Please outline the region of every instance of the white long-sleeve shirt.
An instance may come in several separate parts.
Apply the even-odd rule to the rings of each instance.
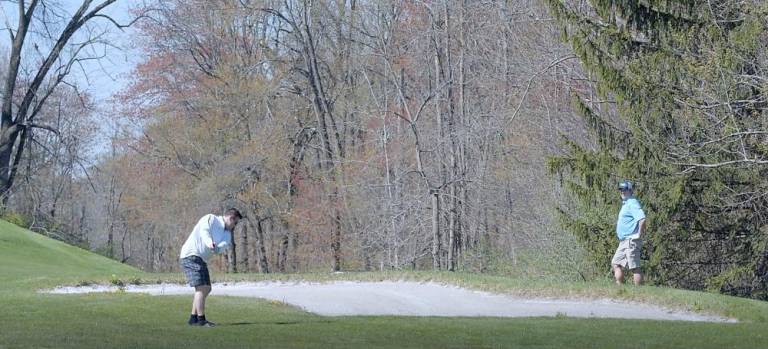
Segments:
[[[217,216],[209,214],[202,217],[198,222],[182,247],[180,255],[180,259],[191,256],[198,256],[207,262],[209,257],[213,253],[222,253],[231,247],[231,233],[225,229],[225,224],[222,216]]]

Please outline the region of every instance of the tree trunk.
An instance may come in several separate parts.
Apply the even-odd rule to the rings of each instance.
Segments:
[[[433,18],[433,22],[434,66],[434,106],[436,125],[438,133],[438,141],[442,140],[444,136],[443,123],[443,115],[440,104],[441,98],[441,75],[442,67],[440,41],[438,37],[438,29],[435,22],[437,20]],[[433,243],[432,247],[433,269],[438,270],[442,268],[442,245],[440,227],[440,202],[439,189],[431,188],[432,214],[432,229]],[[439,167],[440,178],[444,180],[446,176],[444,163],[440,162]]]
[[[341,248],[341,218],[340,213],[338,207],[335,211],[335,220],[334,229],[335,227],[334,236],[332,241],[333,261],[333,271],[337,272],[341,270],[342,255]],[[338,191],[335,191],[334,196],[338,196]]]
[[[264,220],[258,219],[256,225],[257,243],[259,262],[259,266],[260,272],[265,274],[269,273],[269,269],[266,250],[265,241],[262,222]]]
[[[243,266],[243,271],[248,272],[250,271],[249,245],[248,242],[248,224],[242,224],[241,233],[242,239],[241,237],[242,245],[242,255],[241,262]]]
[[[128,229],[126,227],[125,229],[122,236],[121,243],[121,262],[124,263],[130,258],[127,253],[126,251],[130,251],[131,250],[130,246],[131,240],[128,241],[129,246],[126,249],[126,239],[130,237],[128,233]]]
[[[304,8],[304,22],[303,31],[305,36],[303,40],[303,51],[308,73],[309,84],[313,94],[313,104],[323,146],[323,154],[326,161],[326,169],[330,176],[329,201],[333,207],[331,220],[336,222],[332,223],[331,244],[333,263],[332,267],[334,271],[339,271],[341,266],[341,216],[340,207],[337,203],[339,199],[339,175],[335,160],[343,158],[343,149],[340,136],[333,113],[332,103],[327,96],[323,81],[321,78],[314,36],[309,23],[311,15],[308,9]],[[334,143],[331,139],[332,135],[336,137]]]
[[[457,218],[456,209],[457,208],[455,194],[456,196],[456,189],[455,185],[451,185],[450,190],[450,196],[449,201],[451,206],[449,210],[448,245],[448,260],[447,267],[449,271],[455,271],[456,267],[456,251],[457,247],[456,240],[457,236],[456,231],[457,226],[456,222]]]
[[[149,271],[154,271],[154,263],[155,245],[155,241],[153,237],[152,238],[151,233],[148,233],[147,242],[147,257],[146,255],[147,262],[146,260],[147,266]]]
[[[284,273],[286,272],[287,264],[288,256],[287,258],[289,247],[289,234],[287,229],[282,236],[280,242],[278,253],[277,268],[279,272]]]
[[[432,208],[432,234],[433,240],[432,247],[433,269],[437,270],[441,269],[440,257],[441,251],[441,240],[439,222],[439,213],[440,209],[439,204],[439,194],[437,190],[433,190],[431,194]]]
[[[227,254],[228,270],[229,273],[238,273],[237,266],[237,248],[234,231],[231,231],[230,236],[231,246]]]

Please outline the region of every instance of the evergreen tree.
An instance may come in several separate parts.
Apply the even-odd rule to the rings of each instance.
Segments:
[[[576,96],[574,103],[598,142],[593,147],[568,141],[567,155],[550,159],[550,168],[561,180],[569,196],[568,204],[559,207],[564,227],[578,238],[599,266],[608,267],[617,242],[613,231],[620,202],[615,183],[625,178],[639,182],[638,196],[648,216],[644,269],[654,283],[695,289],[710,288],[737,295],[768,299],[768,242],[766,211],[768,148],[768,83],[766,49],[768,4],[760,1],[636,0],[592,0],[588,6],[557,0],[545,0],[563,29],[563,37],[573,48],[588,72],[594,76],[596,96]]]

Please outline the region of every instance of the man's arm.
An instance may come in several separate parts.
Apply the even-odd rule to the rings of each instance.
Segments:
[[[231,244],[231,238],[229,234],[227,234],[224,240],[220,241],[216,246],[216,253],[223,253],[230,248]]]
[[[642,238],[642,236],[645,230],[645,223],[646,217],[645,213],[642,209],[638,201],[634,200],[633,201],[630,206],[630,212],[634,219],[638,220],[637,231],[638,238]]]
[[[222,241],[217,244],[216,247],[216,253],[223,253],[228,249],[229,249],[230,244],[226,241]]]
[[[204,245],[209,248],[214,249],[216,248],[215,242],[213,240],[210,232],[211,228],[212,216],[208,215],[202,219],[200,230],[201,239]]]

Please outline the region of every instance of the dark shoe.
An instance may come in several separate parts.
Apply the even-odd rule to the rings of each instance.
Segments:
[[[196,318],[190,318],[188,321],[188,325],[193,326],[197,326],[198,324],[198,319]]]
[[[212,327],[216,326],[216,324],[210,321],[204,320],[200,321],[199,320],[196,324],[197,326],[206,327]]]

